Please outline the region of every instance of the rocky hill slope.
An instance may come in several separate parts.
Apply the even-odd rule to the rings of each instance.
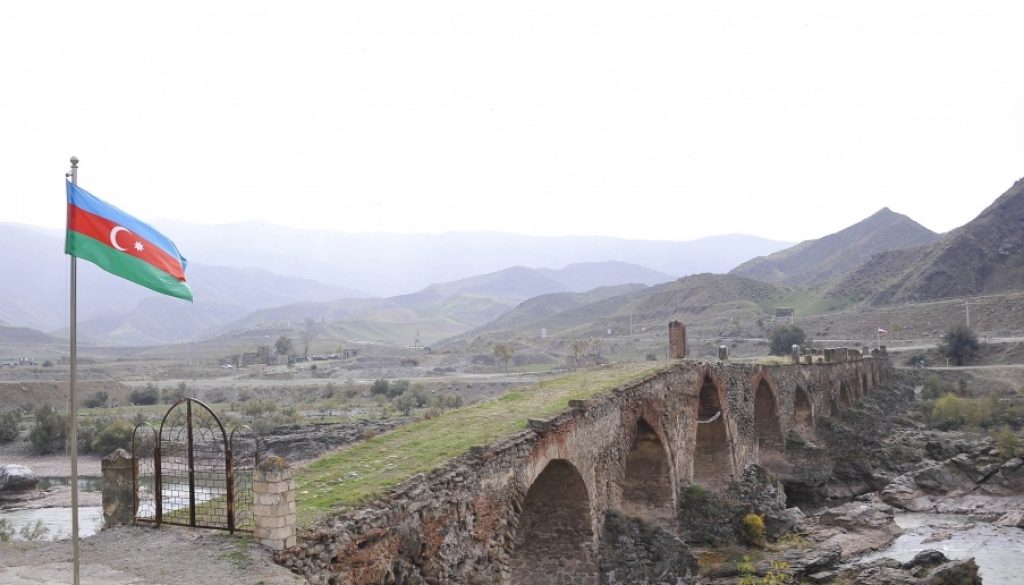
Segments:
[[[891,252],[874,257],[833,285],[829,295],[865,296],[873,306],[929,300],[952,297],[971,296],[1024,290],[1024,179],[1021,179],[972,221],[948,233],[935,243],[914,249]]]
[[[869,217],[840,231],[815,240],[807,240],[787,249],[766,256],[755,258],[735,268],[730,273],[767,282],[795,285],[815,285],[831,280],[853,269],[875,254],[918,246],[935,242],[939,236],[906,216],[884,208]]]

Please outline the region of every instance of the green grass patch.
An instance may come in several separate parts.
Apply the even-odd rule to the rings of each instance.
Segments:
[[[664,369],[664,365],[653,367],[649,364],[624,364],[613,367],[582,371],[559,378],[511,390],[499,397],[445,413],[437,418],[418,421],[327,455],[303,468],[296,474],[298,519],[300,525],[307,526],[329,513],[368,501],[418,473],[429,472],[477,445],[486,445],[526,427],[527,420],[548,418],[566,410],[569,400],[587,399],[629,383],[636,382]]]

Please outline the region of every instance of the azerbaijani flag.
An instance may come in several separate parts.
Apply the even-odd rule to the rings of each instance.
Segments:
[[[192,292],[185,280],[184,270],[187,264],[172,241],[147,224],[129,215],[67,181],[67,226],[65,251],[69,255],[90,261],[106,271],[163,294],[192,301]]]

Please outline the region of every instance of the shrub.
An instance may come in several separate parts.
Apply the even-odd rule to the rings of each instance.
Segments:
[[[405,379],[392,382],[386,390],[385,393],[389,398],[394,398],[406,392],[410,388],[410,384],[409,380],[403,380]]]
[[[130,449],[134,427],[128,420],[121,417],[115,417],[101,423],[90,444],[91,452],[106,456],[117,449]]]
[[[388,380],[382,378],[374,381],[372,385],[370,390],[372,395],[388,395],[389,393],[390,384]]]
[[[996,447],[999,452],[1001,458],[1007,460],[1024,455],[1024,451],[1021,447],[1020,441],[1014,432],[1008,426],[1004,426],[992,434],[996,442]]]
[[[804,345],[807,340],[804,331],[799,327],[794,325],[778,326],[773,331],[770,340],[770,351],[771,355],[775,355],[784,356],[790,353],[792,345]]]
[[[932,408],[931,415],[932,422],[941,428],[948,429],[955,429],[965,425],[978,426],[986,426],[992,421],[992,409],[991,402],[984,398],[973,399],[963,398],[951,393],[946,393],[936,400]]]
[[[0,414],[0,443],[9,442],[15,440],[18,436],[22,417],[20,411],[16,410],[12,410]]]
[[[172,404],[189,397],[189,393],[187,385],[185,382],[179,382],[175,388],[165,388],[162,392],[162,396],[164,404]]]
[[[411,391],[407,391],[393,399],[393,404],[398,411],[407,416],[410,414],[412,409],[416,406],[417,402],[415,397]]]
[[[748,513],[743,518],[741,522],[741,533],[744,541],[753,546],[764,546],[766,530],[763,518],[761,515],[754,513]]]
[[[151,384],[147,384],[145,388],[131,391],[129,399],[132,404],[139,405],[153,405],[158,403],[159,399],[159,391],[155,385]]]
[[[87,408],[99,408],[106,407],[109,399],[108,393],[104,391],[96,391],[91,394],[83,401],[83,405]]]
[[[46,454],[55,452],[64,447],[67,437],[68,418],[66,414],[58,412],[49,405],[44,405],[35,410],[34,416],[35,420],[29,434],[30,442],[37,453]]]

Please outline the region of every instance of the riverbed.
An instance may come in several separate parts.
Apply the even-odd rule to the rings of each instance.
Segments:
[[[861,558],[856,562],[861,563],[887,557],[903,562],[908,561],[920,552],[931,549],[940,551],[948,557],[954,559],[975,558],[985,585],[1020,585],[1024,572],[1024,529],[1012,527],[997,526],[989,522],[965,516],[924,513],[904,513],[896,515],[895,522],[906,531],[887,548]]]

